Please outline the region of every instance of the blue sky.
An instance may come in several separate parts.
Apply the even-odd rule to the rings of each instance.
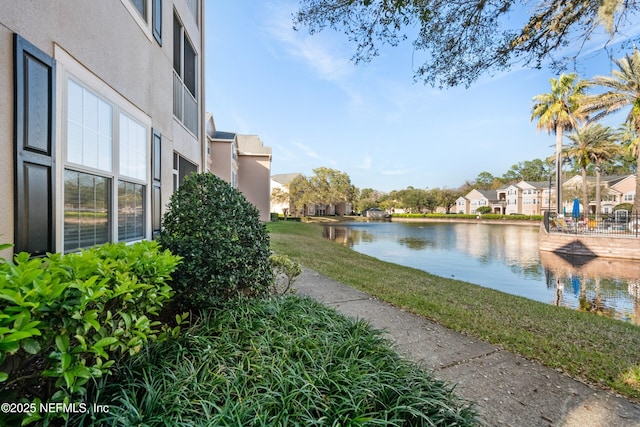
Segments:
[[[494,76],[485,76],[468,88],[437,89],[413,81],[414,53],[409,40],[399,47],[382,49],[381,54],[369,64],[356,66],[349,61],[354,51],[346,36],[329,30],[313,36],[292,30],[291,15],[297,8],[296,1],[215,0],[206,4],[206,49],[205,78],[206,110],[212,113],[218,130],[257,135],[273,150],[272,174],[300,172],[310,177],[314,168],[327,167],[346,172],[357,187],[389,191],[412,186],[416,188],[458,187],[485,170],[499,177],[517,162],[553,155],[554,136],[536,130],[530,119],[532,96],[550,91],[549,78],[555,77],[550,70],[514,70]],[[614,67],[601,49],[587,53],[576,69],[582,78],[609,74]],[[610,124],[617,126],[621,118]]]

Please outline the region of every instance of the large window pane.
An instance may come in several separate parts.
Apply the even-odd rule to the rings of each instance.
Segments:
[[[182,60],[181,39],[182,27],[178,19],[174,14],[173,25],[173,61],[174,69],[178,75],[182,77],[181,64]]]
[[[118,186],[118,237],[119,241],[123,241],[136,240],[144,238],[144,193],[145,189],[144,185],[127,182],[123,181],[119,181]]]
[[[120,124],[119,122],[120,129],[119,136],[120,174],[132,178],[142,180],[146,180],[147,176],[147,162],[143,159],[147,159],[147,139],[146,130],[143,126],[121,113],[119,116]]]
[[[185,35],[184,40],[184,77],[183,75],[184,84],[194,97],[196,96],[196,54],[187,37]]]
[[[152,7],[152,24],[153,32],[154,36],[159,44],[162,45],[162,0],[153,0]]]
[[[68,80],[67,113],[67,160],[72,163],[111,172],[112,168],[112,107],[104,101],[72,80]]]
[[[65,252],[109,242],[109,220],[108,213],[109,209],[110,179],[94,175],[68,170],[64,170],[64,248]]]

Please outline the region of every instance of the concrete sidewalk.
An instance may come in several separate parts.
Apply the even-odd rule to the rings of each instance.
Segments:
[[[465,399],[475,402],[483,420],[487,425],[523,427],[535,426],[610,427],[640,426],[640,406],[612,393],[596,389],[574,380],[563,374],[498,348],[485,342],[468,337],[443,327],[438,324],[404,311],[308,269],[305,269],[294,285],[300,295],[309,296],[347,315],[368,321],[373,328],[384,330],[386,338],[394,342],[398,353],[431,371],[439,378],[456,385],[456,393]]]

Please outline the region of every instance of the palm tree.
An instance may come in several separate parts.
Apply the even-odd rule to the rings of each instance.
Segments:
[[[566,149],[570,157],[574,158],[582,169],[583,185],[583,205],[586,211],[589,202],[587,194],[586,167],[591,163],[595,164],[596,188],[596,215],[599,216],[601,212],[600,176],[601,166],[603,162],[611,161],[616,155],[621,153],[621,147],[615,143],[617,135],[615,131],[609,127],[598,124],[589,123],[581,128],[576,129],[576,132],[567,136],[574,143]]]
[[[556,176],[556,209],[559,213],[562,206],[562,179],[561,175],[562,165],[562,139],[564,130],[570,130],[576,127],[577,119],[579,118],[578,109],[586,88],[586,82],[578,79],[577,74],[572,73],[568,74],[562,74],[556,79],[550,78],[551,93],[537,95],[533,98],[534,104],[532,108],[531,121],[538,119],[536,130],[545,130],[549,133],[553,132],[556,136],[556,150],[555,154]]]
[[[617,135],[614,130],[607,126],[594,131],[594,145],[590,155],[591,159],[595,164],[596,186],[596,219],[601,215],[601,187],[600,183],[601,171],[601,166],[603,162],[611,162],[617,155],[622,153],[622,147],[616,143]]]
[[[582,200],[583,212],[587,211],[589,203],[588,197],[587,174],[587,166],[591,163],[590,152],[593,141],[590,137],[591,134],[588,125],[582,128],[576,128],[575,131],[567,135],[567,136],[572,143],[569,145],[564,147],[563,150],[580,168],[582,173],[582,183],[583,195]]]
[[[618,136],[623,148],[626,153],[622,153],[637,159],[638,158],[640,147],[640,136],[636,130],[635,124],[633,119],[624,123],[618,128]]]
[[[595,114],[590,120],[596,120],[629,106],[632,108],[626,118],[627,122],[635,123],[636,134],[640,134],[640,52],[636,48],[633,53],[619,60],[613,60],[618,69],[613,71],[611,76],[595,76],[588,84],[602,86],[610,90],[603,93],[588,96],[583,99],[580,110],[582,114]],[[636,167],[636,196],[634,197],[633,212],[640,213],[640,167]],[[637,166],[640,166],[640,150],[637,150],[636,156]]]

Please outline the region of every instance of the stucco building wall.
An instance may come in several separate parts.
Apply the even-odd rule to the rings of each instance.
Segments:
[[[77,78],[100,96],[109,96],[128,108],[126,112],[145,126],[149,142],[146,157],[140,162],[147,162],[145,238],[151,238],[151,150],[152,130],[161,134],[161,198],[163,211],[176,184],[174,165],[174,154],[181,156],[201,170],[205,163],[204,126],[204,2],[198,1],[195,17],[186,0],[162,1],[162,45],[154,38],[151,20],[152,1],[147,0],[147,22],[142,18],[129,0],[55,2],[0,0],[0,90],[4,102],[0,103],[0,196],[4,202],[0,206],[0,242],[13,243],[16,219],[14,215],[14,112],[13,108],[14,32],[56,61],[55,131],[56,233],[55,249],[61,252],[63,243],[63,177],[65,158],[67,84],[69,78]],[[193,133],[173,115],[174,91],[173,40],[174,10],[196,55],[196,73],[198,126]],[[3,256],[10,256],[12,251],[4,251]]]

